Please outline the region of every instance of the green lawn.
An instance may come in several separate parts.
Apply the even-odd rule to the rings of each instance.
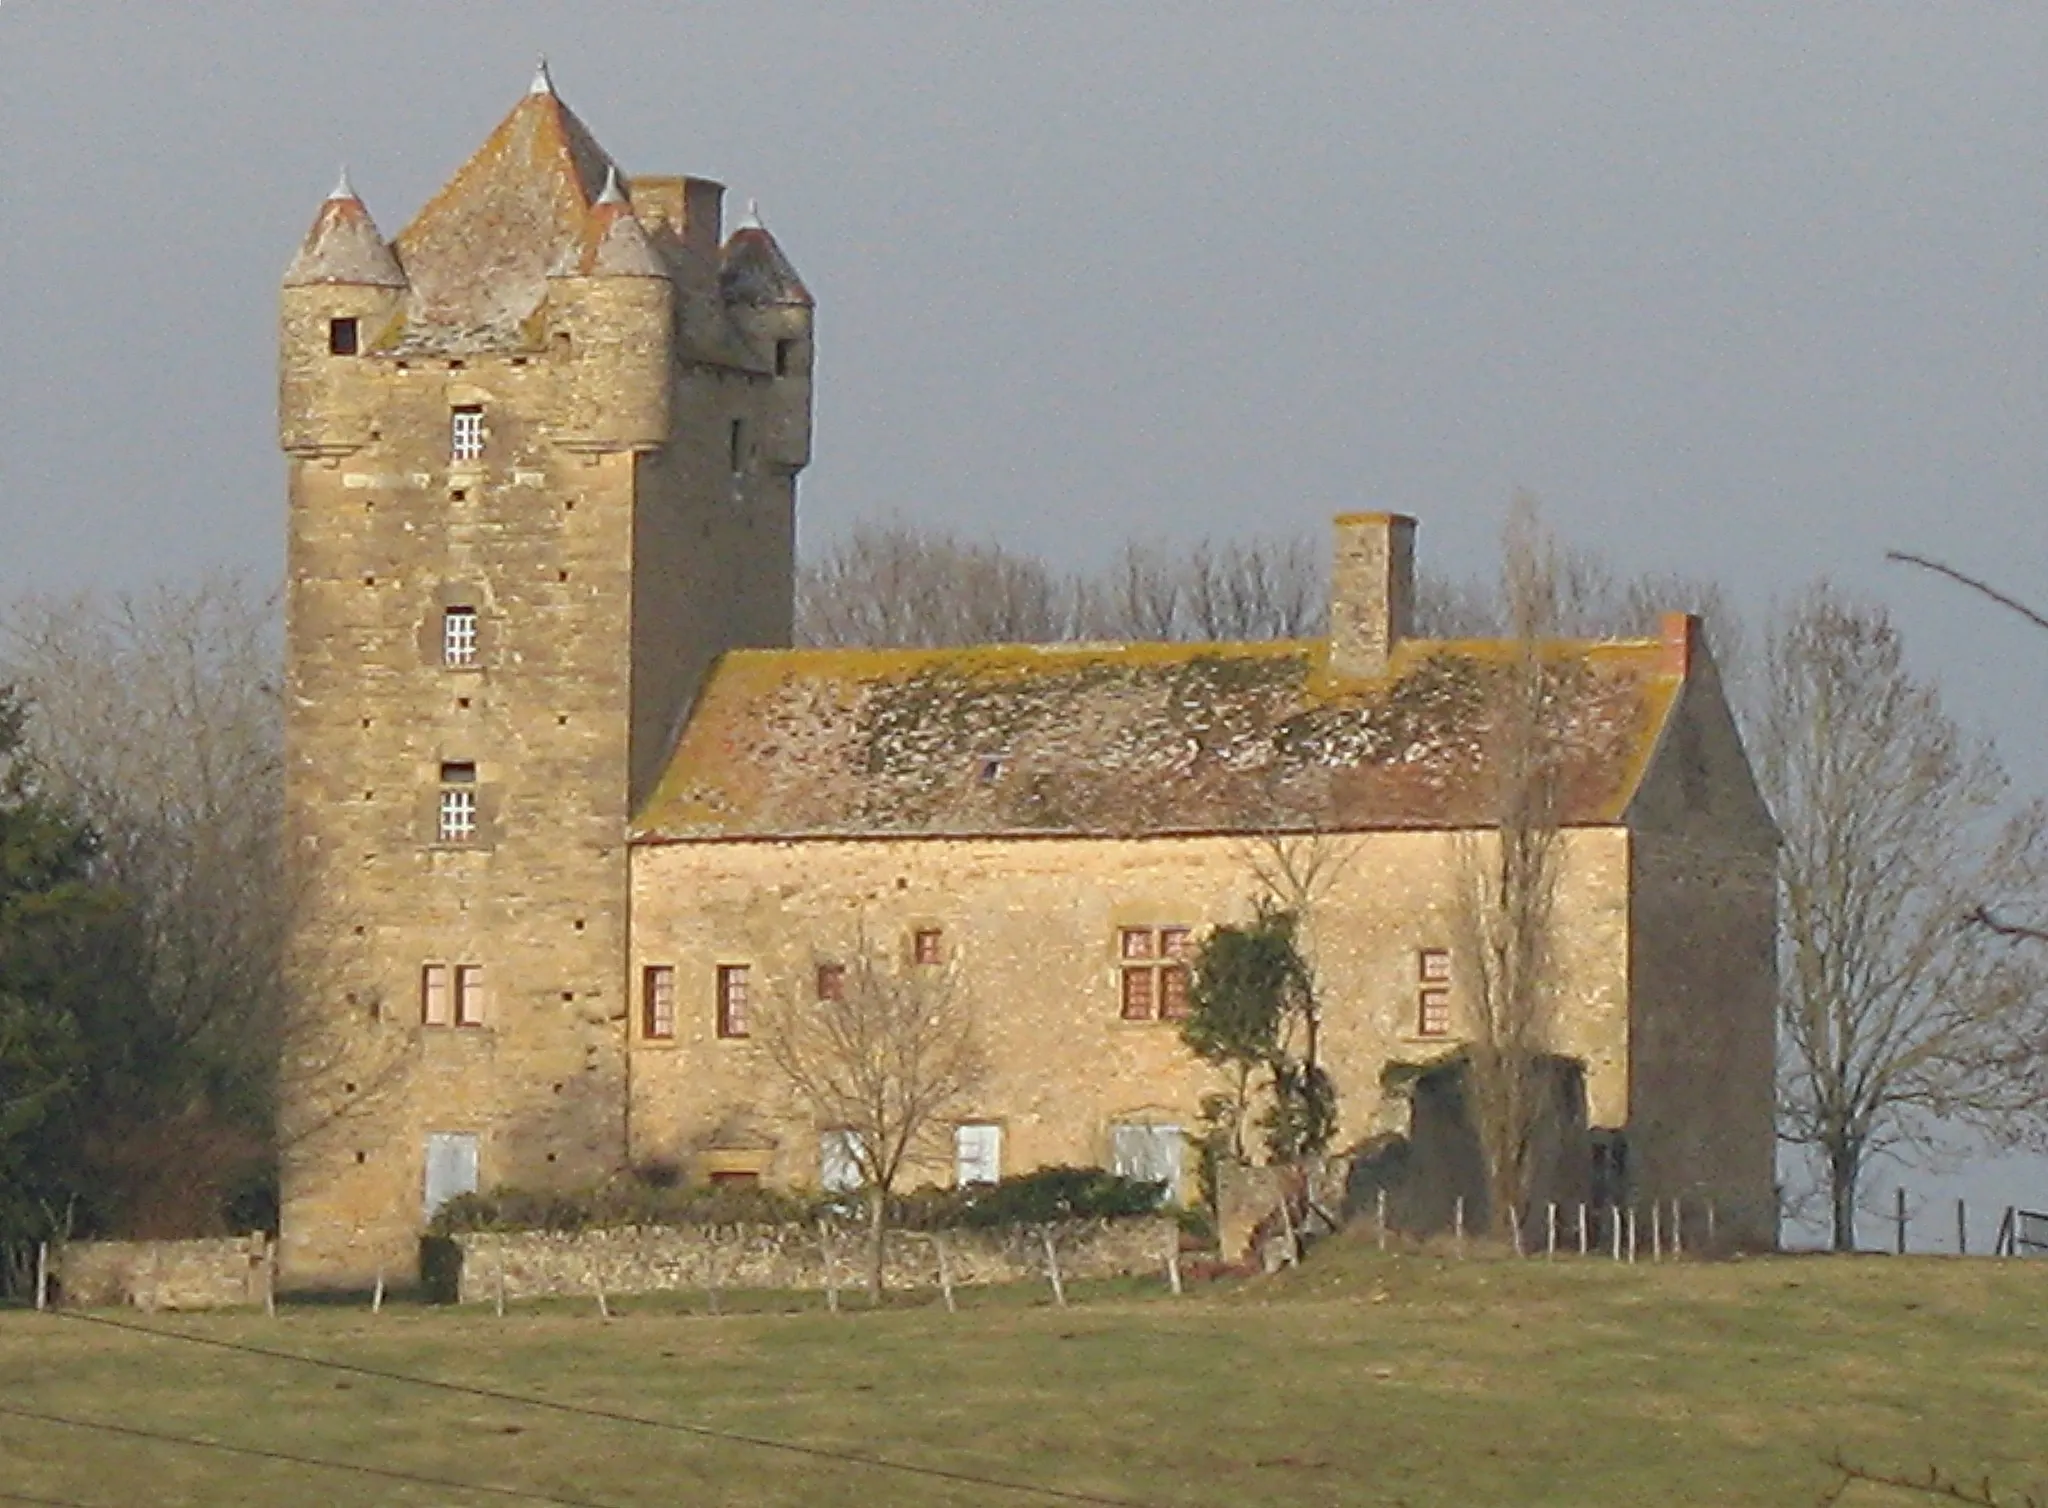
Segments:
[[[1157,1505],[1812,1504],[1834,1479],[1823,1463],[1834,1452],[1888,1472],[1990,1477],[2005,1501],[2048,1496],[2048,1263],[1813,1257],[1665,1266],[1389,1258],[1340,1240],[1298,1272],[1167,1298],[1158,1285],[1081,1288],[1063,1312],[1034,1289],[969,1295],[957,1316],[927,1302],[830,1316],[816,1300],[755,1296],[718,1317],[624,1299],[606,1324],[589,1304],[519,1309],[500,1321],[486,1309],[288,1307],[282,1314],[126,1317],[138,1323],[815,1446]],[[1027,1504],[1044,1499],[297,1366],[21,1312],[0,1314],[0,1404],[615,1504]],[[0,1416],[0,1490],[94,1505],[467,1504],[499,1499],[183,1449]],[[1859,1484],[1844,1505],[1928,1501]]]

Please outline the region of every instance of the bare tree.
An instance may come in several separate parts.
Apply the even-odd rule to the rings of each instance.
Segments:
[[[2035,897],[2048,870],[2048,812],[2038,802],[2011,809],[2007,778],[1989,742],[1966,735],[1942,708],[1936,691],[1906,670],[1900,635],[1882,608],[1847,599],[1823,582],[1797,601],[1775,624],[1766,648],[1768,697],[1756,738],[1761,783],[1781,826],[1785,961],[1782,1012],[1781,1137],[1815,1156],[1828,1189],[1835,1249],[1853,1249],[1857,1190],[1873,1158],[1893,1149],[1936,1146],[1946,1123],[1965,1125],[2007,1145],[2039,1136],[2048,1125],[2048,1016],[2039,964],[1994,930],[1975,925],[1986,896]]]
[[[280,965],[289,916],[281,844],[281,717],[275,601],[232,577],[209,577],[189,587],[162,587],[142,595],[27,598],[0,614],[0,665],[33,699],[28,737],[54,791],[87,817],[101,837],[100,873],[127,896],[133,917],[135,1060],[119,1092],[109,1092],[94,1139],[103,1178],[132,1223],[163,1231],[199,1222],[237,1171],[269,1156],[282,1028]]]
[[[953,964],[886,959],[861,930],[848,957],[827,962],[836,983],[832,990],[794,992],[773,1005],[762,1025],[763,1042],[773,1063],[858,1177],[868,1205],[870,1298],[880,1302],[889,1199],[907,1165],[945,1156],[944,1132],[985,1078],[986,1061],[976,1021]]]
[[[1559,551],[1544,530],[1533,504],[1522,498],[1511,512],[1504,535],[1501,590],[1512,654],[1490,677],[1483,762],[1490,828],[1461,835],[1458,870],[1461,898],[1454,920],[1470,984],[1467,994],[1469,1040],[1464,1050],[1465,1091],[1486,1179],[1489,1217],[1496,1229],[1518,1229],[1558,1098],[1549,1047],[1555,992],[1554,918],[1563,843],[1559,797],[1559,701],[1567,669],[1545,657],[1545,641],[1555,635],[1568,586]]]
[[[1129,540],[1106,567],[1094,573],[1064,573],[1031,556],[899,522],[862,525],[820,559],[802,567],[797,588],[797,639],[804,644],[926,646],[1103,639],[1150,641],[1296,638],[1320,631],[1328,593],[1319,552],[1305,539],[1197,540],[1182,550],[1143,540]]]

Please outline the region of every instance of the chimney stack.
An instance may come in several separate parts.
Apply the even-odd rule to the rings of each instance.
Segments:
[[[1415,519],[1394,513],[1349,513],[1335,518],[1335,546],[1331,578],[1329,670],[1342,679],[1366,679],[1387,675],[1393,646],[1412,635]]]

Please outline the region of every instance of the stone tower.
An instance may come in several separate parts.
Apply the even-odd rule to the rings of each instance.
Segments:
[[[627,822],[659,770],[704,672],[727,647],[786,645],[791,634],[795,477],[809,457],[812,300],[774,240],[752,215],[728,237],[721,230],[722,186],[696,177],[626,177],[554,91],[543,66],[529,92],[405,230],[388,244],[343,176],[284,276],[280,330],[280,437],[289,468],[287,797],[294,880],[296,1021],[285,1079],[282,1258],[289,1283],[346,1284],[410,1272],[429,1207],[465,1186],[586,1184],[619,1168],[627,1142]]]

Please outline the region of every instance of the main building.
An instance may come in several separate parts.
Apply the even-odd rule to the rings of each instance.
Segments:
[[[1413,1083],[1454,1056],[1469,1017],[1470,964],[1457,942],[1462,866],[1493,818],[1482,684],[1503,645],[1417,641],[1409,631],[1413,524],[1388,514],[1339,518],[1330,637],[1310,642],[792,651],[795,479],[809,458],[814,306],[786,255],[753,216],[726,232],[718,183],[623,173],[540,72],[530,91],[408,227],[387,243],[345,179],[323,206],[283,281],[279,431],[290,462],[288,836],[296,859],[295,1024],[285,1078],[283,1257],[288,1282],[341,1285],[408,1268],[431,1210],[468,1187],[587,1185],[629,1166],[666,1163],[693,1177],[812,1184],[833,1175],[835,1128],[809,1121],[750,1028],[764,1003],[830,993],[851,949],[880,941],[912,966],[945,966],[975,1007],[992,1065],[932,1177],[983,1177],[1059,1161],[1184,1177],[1184,1134],[1217,1081],[1178,1042],[1188,954],[1206,926],[1247,913],[1258,846],[1282,837],[1342,851],[1317,915],[1330,1062],[1349,1140],[1437,1134]],[[1574,1069],[1584,1153],[1557,1186],[1605,1198],[1702,1192],[1767,1236],[1772,1174],[1773,838],[1696,621],[1674,614],[1654,640],[1546,645],[1571,671],[1556,920],[1559,1005],[1547,1047]],[[1450,1155],[1417,1164],[1449,1188],[1461,1165]]]

